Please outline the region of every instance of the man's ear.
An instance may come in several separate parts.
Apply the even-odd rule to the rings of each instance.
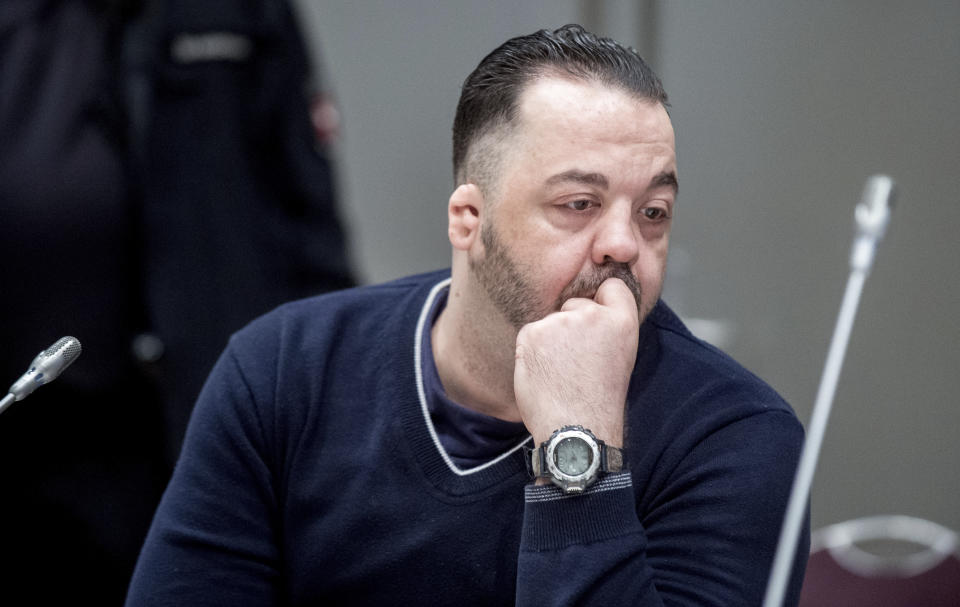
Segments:
[[[478,186],[471,183],[461,185],[451,194],[448,205],[448,232],[450,241],[454,249],[468,251],[478,238],[482,221],[481,216],[484,205],[484,198]]]

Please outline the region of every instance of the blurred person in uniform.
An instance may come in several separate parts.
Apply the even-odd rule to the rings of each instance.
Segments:
[[[22,596],[33,605],[85,598],[97,604],[120,604],[142,541],[177,454],[196,394],[231,332],[281,302],[355,284],[335,194],[330,154],[330,106],[312,69],[290,6],[283,0],[5,0],[0,5],[0,281],[0,381],[14,382],[38,352],[63,335],[76,335],[85,352],[64,376],[0,416],[0,544],[5,596]]]

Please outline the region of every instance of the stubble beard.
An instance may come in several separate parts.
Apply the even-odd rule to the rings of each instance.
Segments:
[[[540,303],[539,290],[510,257],[492,223],[486,222],[481,230],[481,239],[486,253],[482,260],[469,259],[469,265],[477,280],[497,309],[517,331],[525,325],[543,318],[550,313],[558,311],[566,300],[575,297],[593,298],[600,285],[607,279],[613,277],[621,279],[629,288],[635,299],[641,322],[649,310],[644,311],[640,285],[626,263],[609,262],[599,266],[595,265],[580,273],[564,287],[552,307],[545,309]]]

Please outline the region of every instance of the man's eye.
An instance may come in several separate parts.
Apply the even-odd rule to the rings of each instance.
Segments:
[[[648,219],[655,221],[659,221],[664,220],[669,218],[667,211],[661,208],[657,207],[647,207],[642,210],[643,215]]]
[[[566,207],[576,211],[583,211],[587,210],[593,206],[593,202],[591,200],[583,199],[571,201],[565,204]]]

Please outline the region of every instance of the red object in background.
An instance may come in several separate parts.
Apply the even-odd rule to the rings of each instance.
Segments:
[[[310,98],[310,118],[318,143],[325,144],[332,144],[340,135],[340,113],[336,106],[328,95],[321,93],[317,93]]]

